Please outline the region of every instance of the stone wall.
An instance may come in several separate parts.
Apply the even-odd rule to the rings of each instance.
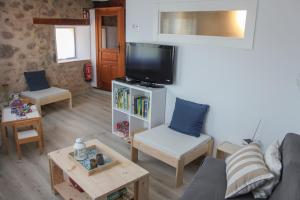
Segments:
[[[88,8],[92,7],[91,1],[87,0],[0,0],[0,86],[7,83],[10,92],[19,92],[27,89],[23,73],[25,71],[45,69],[49,83],[60,87],[70,89],[74,94],[83,92],[89,88],[89,84],[84,82],[82,69],[83,65],[86,61],[75,62],[60,64],[56,63],[55,37],[54,32],[54,26],[48,25],[35,25],[31,22],[33,17],[57,18],[82,18],[82,8]]]

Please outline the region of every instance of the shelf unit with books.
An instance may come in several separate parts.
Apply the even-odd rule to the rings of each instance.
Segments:
[[[127,84],[122,82],[116,81],[112,81],[112,130],[113,134],[118,135],[127,141],[130,141],[134,134],[155,127],[164,123],[165,121],[166,92],[166,88],[150,88],[142,86],[135,84]]]
[[[116,110],[122,111],[126,113],[129,113],[130,111],[130,103],[131,99],[130,94],[130,89],[126,87],[118,86],[116,86],[113,91],[113,105]]]

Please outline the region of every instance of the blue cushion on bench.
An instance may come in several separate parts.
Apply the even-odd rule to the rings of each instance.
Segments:
[[[49,85],[46,79],[45,71],[43,69],[42,71],[38,71],[24,72],[24,75],[28,86],[31,92],[32,91],[36,91],[45,89],[49,88]]]
[[[175,107],[171,123],[169,127],[172,129],[185,134],[197,137],[199,137],[202,130],[203,122],[204,120],[209,107],[208,105],[199,104],[188,101],[178,98],[177,97]]]

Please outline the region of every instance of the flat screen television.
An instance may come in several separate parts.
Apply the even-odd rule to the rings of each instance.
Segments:
[[[126,43],[126,77],[130,79],[134,79],[142,82],[158,84],[173,84],[173,78],[175,50],[174,46],[161,45],[157,44],[133,43]]]

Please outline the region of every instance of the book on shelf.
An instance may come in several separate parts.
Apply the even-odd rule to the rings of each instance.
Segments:
[[[134,105],[133,103],[134,109],[134,114],[140,117],[144,118],[148,118],[149,111],[150,107],[149,108],[150,103],[148,102],[150,102],[150,98],[145,96],[136,96],[138,97],[133,97],[133,99]]]
[[[115,106],[116,108],[128,111],[130,107],[130,92],[129,88],[115,88],[114,93],[115,98],[114,103],[115,101]]]

